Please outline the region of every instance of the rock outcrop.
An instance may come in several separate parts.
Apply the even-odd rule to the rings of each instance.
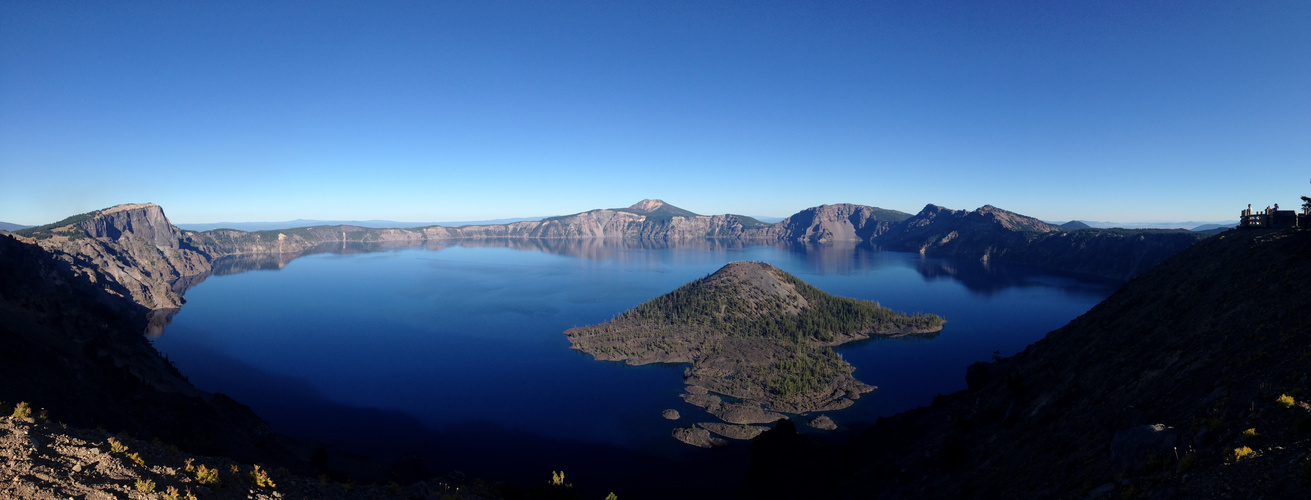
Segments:
[[[696,425],[724,438],[739,440],[749,440],[754,438],[764,432],[767,428],[762,426],[758,426],[741,424],[736,425],[732,424],[713,422],[703,422]]]
[[[161,208],[152,204],[126,204],[78,216],[66,224],[57,224],[45,230],[45,237],[30,240],[49,253],[72,273],[102,287],[106,293],[128,299],[148,310],[147,320],[151,329],[160,330],[184,302],[181,294],[171,286],[181,278],[207,274],[214,255],[194,245],[193,237],[170,224]]]
[[[711,448],[720,447],[728,444],[728,442],[711,434],[708,430],[698,427],[687,427],[685,428],[676,428],[671,433],[672,437],[686,444],[703,448]]]
[[[897,223],[909,218],[909,214],[901,212],[853,204],[835,204],[809,208],[767,228],[761,229],[750,236],[761,238],[803,243],[825,243],[859,241],[872,241],[890,230]]]
[[[837,427],[834,421],[826,415],[820,415],[810,420],[807,424],[810,427],[823,430],[836,430]]]

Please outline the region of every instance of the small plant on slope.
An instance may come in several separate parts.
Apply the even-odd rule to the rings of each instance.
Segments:
[[[127,451],[128,447],[122,444],[123,443],[114,437],[109,437],[107,440],[111,447],[111,453],[124,453]]]
[[[1283,394],[1276,400],[1278,404],[1284,408],[1291,408],[1295,403],[1294,399],[1286,394]]]
[[[261,469],[260,465],[253,465],[254,469],[250,474],[257,487],[263,488],[276,489],[276,485],[270,478],[267,471]]]
[[[184,496],[180,493],[175,486],[168,486],[162,497],[166,500],[197,500],[197,497],[188,489]]]
[[[29,418],[31,415],[31,410],[28,402],[19,402],[14,409],[12,415],[13,418]]]
[[[1255,453],[1250,447],[1244,446],[1239,448],[1235,448],[1229,456],[1227,457],[1229,462],[1236,462],[1252,455]]]
[[[203,464],[196,468],[195,474],[197,482],[203,485],[211,485],[216,484],[219,482],[217,469],[209,469]]]
[[[136,490],[146,493],[150,493],[154,491],[156,484],[152,480],[146,479],[136,479]]]

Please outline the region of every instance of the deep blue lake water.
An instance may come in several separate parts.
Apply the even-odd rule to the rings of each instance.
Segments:
[[[680,400],[682,366],[631,366],[594,360],[569,348],[563,329],[599,322],[737,260],[766,261],[832,294],[872,300],[899,311],[938,313],[949,320],[941,334],[928,338],[878,339],[838,348],[861,381],[880,387],[850,408],[828,414],[845,430],[859,429],[884,416],[929,403],[935,395],[963,389],[965,368],[973,362],[1014,353],[1091,308],[1116,286],[1016,266],[924,257],[857,246],[783,247],[776,246],[648,248],[611,241],[569,242],[518,242],[389,249],[358,253],[316,253],[273,266],[269,258],[220,262],[220,273],[186,292],[188,302],[155,344],[200,388],[229,395],[253,408],[279,432],[331,442],[346,449],[390,457],[421,456],[433,466],[477,471],[546,472],[571,466],[580,482],[625,484],[599,464],[662,464],[654,467],[745,461],[744,444],[727,451],[701,451],[671,439],[671,429],[714,418]],[[674,423],[660,417],[664,408],[678,409],[684,417]],[[743,463],[725,474],[741,473]]]

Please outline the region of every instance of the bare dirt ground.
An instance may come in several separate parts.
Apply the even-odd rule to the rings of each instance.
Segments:
[[[436,479],[409,485],[358,485],[293,475],[284,470],[264,471],[273,487],[257,485],[254,466],[220,458],[189,455],[163,443],[153,443],[93,430],[85,430],[30,418],[0,417],[0,499],[95,500],[125,499],[142,500],[179,499],[222,500],[327,499],[458,498],[472,499],[487,498],[478,486],[442,479]],[[217,483],[201,484],[195,472],[202,466],[216,472]],[[116,452],[111,439],[127,449]]]

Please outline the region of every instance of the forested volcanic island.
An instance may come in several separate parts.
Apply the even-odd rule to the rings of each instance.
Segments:
[[[769,423],[784,418],[783,413],[799,414],[838,410],[853,404],[853,400],[875,389],[853,377],[854,368],[831,348],[835,346],[872,337],[930,334],[940,331],[946,320],[933,314],[899,314],[875,302],[832,296],[769,264],[753,262],[731,262],[714,273],[640,305],[602,324],[569,329],[565,333],[574,348],[592,355],[598,360],[623,362],[633,365],[653,363],[690,363],[683,376],[686,389],[683,399],[728,423],[701,423],[699,428],[676,429],[673,436],[690,444],[706,446],[722,443],[709,432],[733,439],[750,439],[765,429],[751,424]]]

